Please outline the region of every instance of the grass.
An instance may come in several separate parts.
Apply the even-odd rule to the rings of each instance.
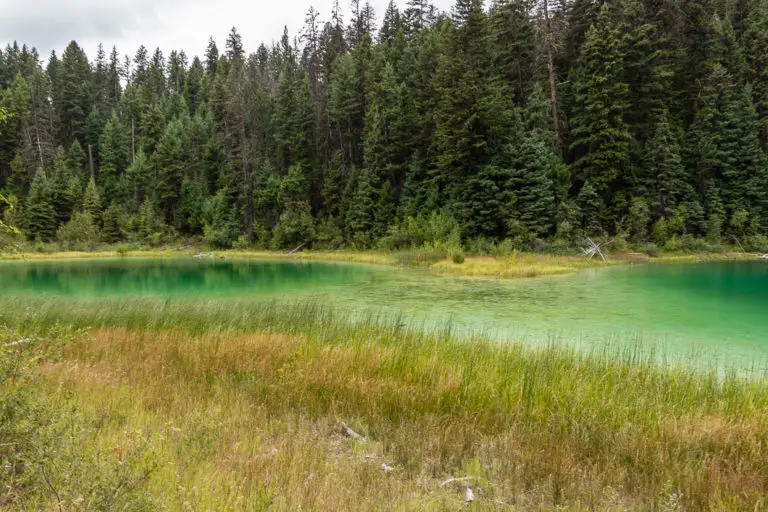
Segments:
[[[91,328],[37,365],[33,385],[51,399],[71,401],[90,427],[77,449],[84,460],[119,459],[140,441],[145,447],[140,460],[153,462],[153,473],[134,487],[153,506],[170,510],[460,510],[466,485],[475,489],[474,509],[569,510],[756,510],[768,508],[768,457],[768,381],[652,364],[653,355],[635,350],[587,355],[557,345],[535,351],[516,344],[497,344],[426,332],[400,319],[375,316],[357,322],[317,304],[128,301],[70,302],[0,298],[0,321],[17,334],[51,338],[63,329]],[[341,421],[364,436],[361,440],[342,435]],[[471,479],[441,487],[448,477],[466,477]]]
[[[541,254],[521,253],[500,258],[482,257],[471,257],[466,259],[464,263],[457,263],[447,260],[441,261],[432,265],[430,269],[438,273],[462,276],[512,278],[530,278],[544,276],[569,274],[585,268],[595,268],[607,265],[600,260],[587,260],[583,258],[545,255]],[[626,261],[609,260],[608,265],[626,264]]]
[[[190,257],[201,254],[206,257],[213,255],[218,258],[231,259],[324,261],[424,268],[437,274],[471,277],[517,279],[570,274],[588,268],[599,268],[607,265],[599,259],[588,260],[580,257],[515,252],[494,257],[466,257],[462,263],[447,251],[428,249],[416,249],[393,252],[357,251],[304,251],[293,255],[284,252],[235,250],[208,252],[190,248],[177,249],[133,250],[89,252],[15,253],[0,253],[0,260],[43,260],[107,258],[123,257],[132,258],[155,258]],[[660,263],[664,264],[754,260],[760,257],[756,253],[720,253],[684,255],[668,254],[652,258],[632,253],[609,255],[607,266],[643,263]]]

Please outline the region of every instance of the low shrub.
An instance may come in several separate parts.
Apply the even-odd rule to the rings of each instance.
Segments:
[[[87,251],[95,249],[100,239],[100,231],[91,214],[87,212],[75,212],[69,222],[59,228],[56,234],[56,238],[63,250],[82,250]]]

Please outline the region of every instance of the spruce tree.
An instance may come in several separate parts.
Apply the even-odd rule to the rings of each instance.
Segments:
[[[611,200],[614,184],[628,162],[630,136],[629,129],[624,119],[628,106],[627,99],[628,87],[625,82],[619,32],[612,24],[610,7],[604,6],[601,10],[596,24],[588,30],[577,69],[572,78],[575,94],[573,112],[571,119],[571,149],[575,158],[574,169],[577,179],[589,183],[589,204],[596,204],[591,192],[600,196],[604,205]],[[593,225],[596,219],[589,219],[587,224]],[[602,212],[602,218],[609,212]]]
[[[110,204],[114,201],[120,201],[124,199],[123,180],[123,175],[128,165],[129,157],[129,134],[114,112],[106,124],[99,140],[99,153],[100,157],[99,180],[103,185],[105,202]]]
[[[538,132],[533,132],[525,135],[514,150],[516,156],[509,185],[512,191],[511,201],[513,206],[512,218],[523,226],[527,232],[538,238],[543,238],[552,233],[554,228],[555,210],[555,189],[554,178],[558,175],[560,163],[549,142]]]
[[[658,116],[652,129],[651,136],[645,151],[647,177],[645,186],[646,192],[651,199],[652,209],[656,217],[669,217],[672,213],[684,200],[693,198],[693,191],[681,157],[681,151],[678,139],[672,129],[666,111],[662,111]]]
[[[98,223],[101,218],[102,208],[101,196],[97,188],[94,180],[90,179],[85,189],[83,200],[83,210],[91,215],[94,220]]]
[[[38,239],[45,242],[51,241],[55,233],[57,227],[56,220],[56,213],[52,203],[52,195],[51,184],[44,169],[40,168],[36,172],[30,188],[25,207],[25,214],[26,232],[30,239]]]

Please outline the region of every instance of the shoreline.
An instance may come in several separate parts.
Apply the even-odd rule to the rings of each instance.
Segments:
[[[756,253],[734,252],[691,254],[674,254],[652,257],[645,255],[622,253],[608,255],[608,261],[592,260],[574,256],[557,256],[534,253],[515,253],[504,256],[468,256],[463,263],[455,263],[449,258],[426,262],[399,261],[403,252],[310,251],[293,254],[273,251],[246,251],[230,250],[205,252],[195,248],[125,251],[112,250],[98,251],[67,251],[47,253],[25,252],[0,254],[0,261],[41,261],[138,258],[156,259],[190,258],[231,260],[262,260],[313,261],[358,264],[369,264],[382,266],[421,269],[434,274],[456,277],[502,279],[527,279],[539,277],[569,275],[585,269],[606,268],[614,266],[652,264],[689,264],[723,262],[760,261],[762,256]]]

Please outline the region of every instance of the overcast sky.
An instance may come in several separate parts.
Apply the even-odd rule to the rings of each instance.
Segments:
[[[44,59],[54,48],[59,56],[69,42],[74,39],[93,57],[98,43],[103,42],[108,53],[115,43],[121,56],[127,53],[132,56],[141,43],[151,50],[159,46],[166,56],[173,49],[182,49],[190,56],[203,54],[209,36],[214,36],[222,51],[226,37],[232,26],[236,26],[243,38],[246,51],[253,52],[261,42],[277,40],[282,34],[283,26],[287,25],[292,37],[297,35],[303,25],[306,12],[312,4],[320,12],[322,21],[328,20],[333,0],[0,0],[0,40],[2,46],[15,40],[36,47]],[[370,0],[380,20],[390,0]],[[434,0],[435,5],[442,10],[449,11],[453,0]],[[345,11],[345,22],[349,20],[348,0],[339,0]],[[407,0],[396,0],[401,8]]]

